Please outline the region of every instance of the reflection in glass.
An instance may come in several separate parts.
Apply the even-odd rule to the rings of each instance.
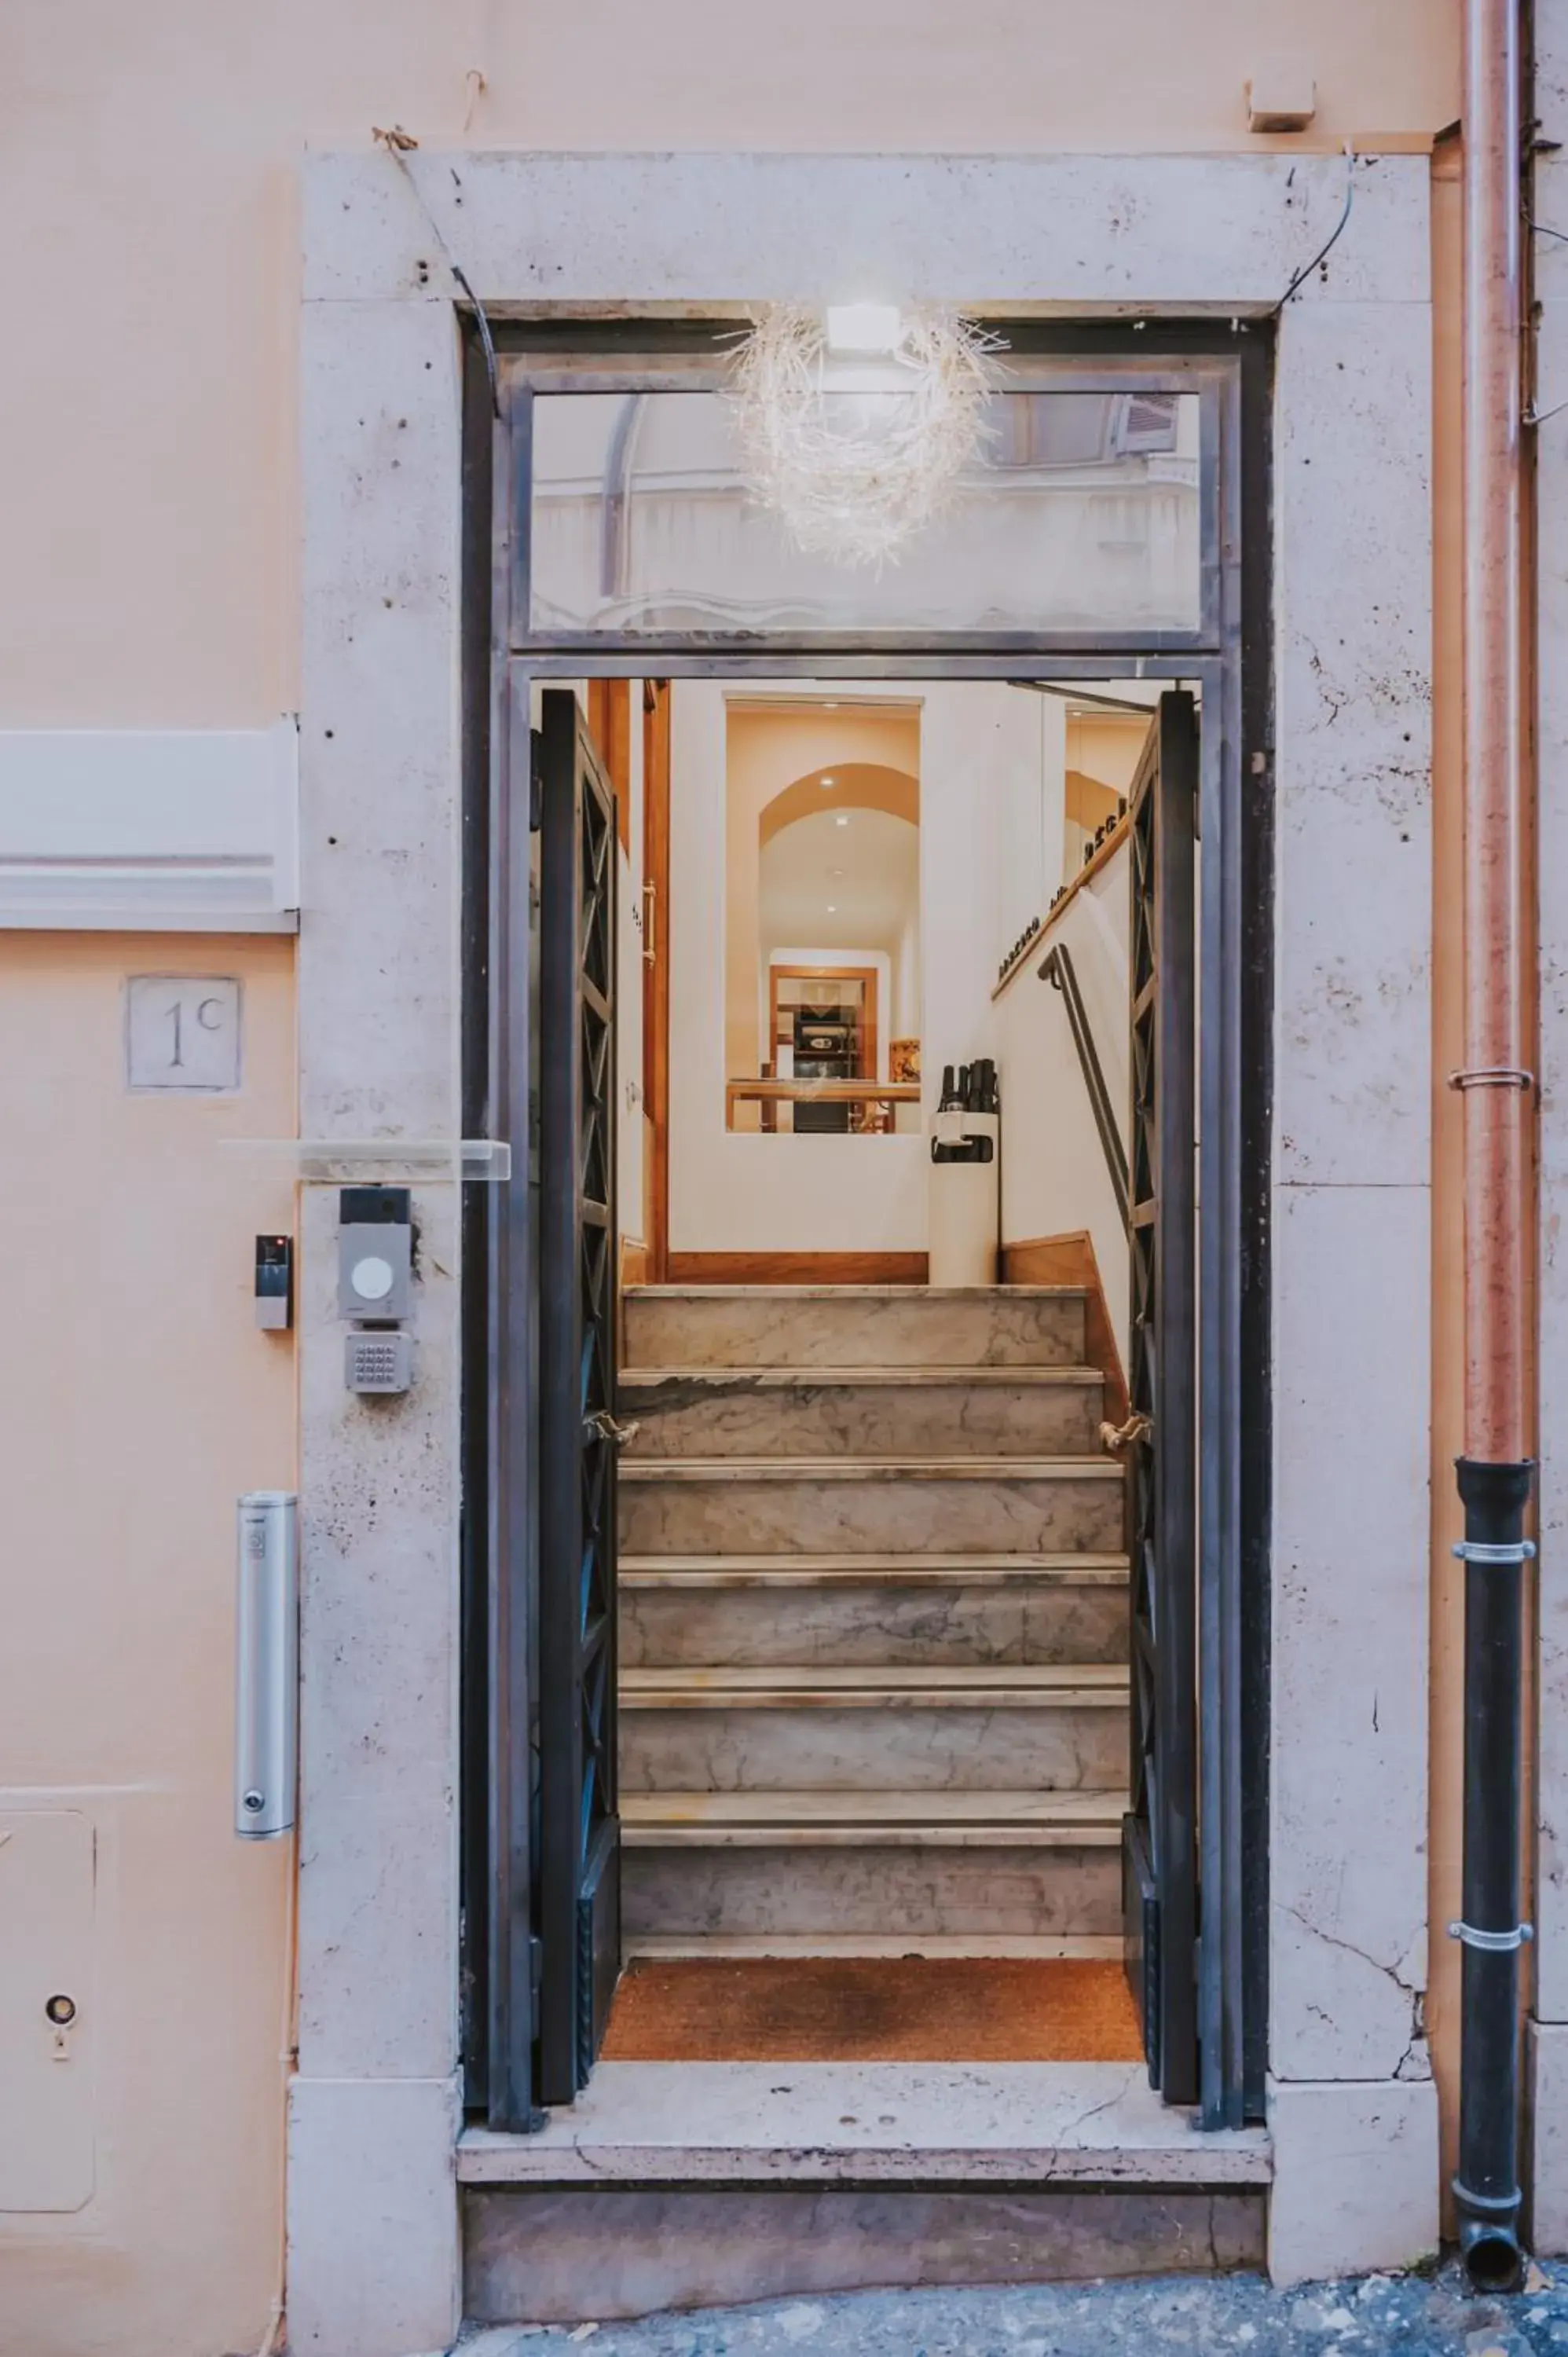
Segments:
[[[1197,395],[1009,392],[993,395],[984,463],[965,480],[954,505],[904,556],[878,570],[850,570],[795,548],[779,520],[747,495],[728,404],[716,393],[539,393],[533,397],[530,623],[534,632],[789,631],[863,629],[1194,630],[1201,623]]]
[[[802,1135],[878,1135],[918,1127],[921,993],[919,902],[919,704],[842,692],[737,695],[727,700],[725,733],[725,1121],[730,1129]]]

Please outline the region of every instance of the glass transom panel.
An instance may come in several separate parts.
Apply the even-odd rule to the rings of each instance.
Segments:
[[[1196,393],[1001,391],[990,398],[982,453],[943,515],[882,566],[853,566],[799,550],[779,518],[749,494],[730,403],[714,391],[540,392],[532,399],[529,629],[535,635],[888,631],[1195,633],[1202,627],[1199,399]]]

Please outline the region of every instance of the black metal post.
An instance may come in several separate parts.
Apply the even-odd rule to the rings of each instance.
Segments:
[[[1520,1950],[1531,1932],[1520,1921],[1521,1696],[1523,1564],[1534,1551],[1522,1531],[1534,1470],[1532,1460],[1486,1463],[1457,1459],[1458,1487],[1465,1514],[1466,1608],[1463,1914],[1450,1933],[1463,1941],[1459,2169],[1454,2183],[1464,2265],[1477,2288],[1512,2289],[1521,2270],[1518,2159],[1520,2064],[1519,1989]]]

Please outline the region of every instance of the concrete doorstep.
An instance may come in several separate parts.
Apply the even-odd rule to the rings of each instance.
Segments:
[[[1402,2352],[1402,2357],[1549,2357],[1568,2349],[1568,2266],[1531,2267],[1525,2292],[1514,2299],[1475,2298],[1455,2266],[1431,2275],[1352,2278],[1277,2291],[1253,2275],[1040,2287],[875,2292],[667,2315],[616,2324],[489,2329],[466,2332],[456,2345],[457,2357],[545,2357],[548,2352],[586,2349],[592,2357],[780,2357],[798,2350],[806,2357],[1111,2357],[1123,2350],[1133,2357],[1199,2357],[1213,2350],[1245,2352],[1245,2357],[1372,2357],[1372,2352]]]

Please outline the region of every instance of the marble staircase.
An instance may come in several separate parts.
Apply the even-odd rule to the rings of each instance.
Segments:
[[[620,1764],[625,1936],[628,1953],[1093,1953],[1120,1932],[1120,1827],[1126,1772],[1126,1588],[1121,1470],[1099,1448],[1101,1378],[1084,1360],[1084,1297],[1070,1288],[633,1287],[625,1295],[620,1415],[632,1426],[620,1468]]]

